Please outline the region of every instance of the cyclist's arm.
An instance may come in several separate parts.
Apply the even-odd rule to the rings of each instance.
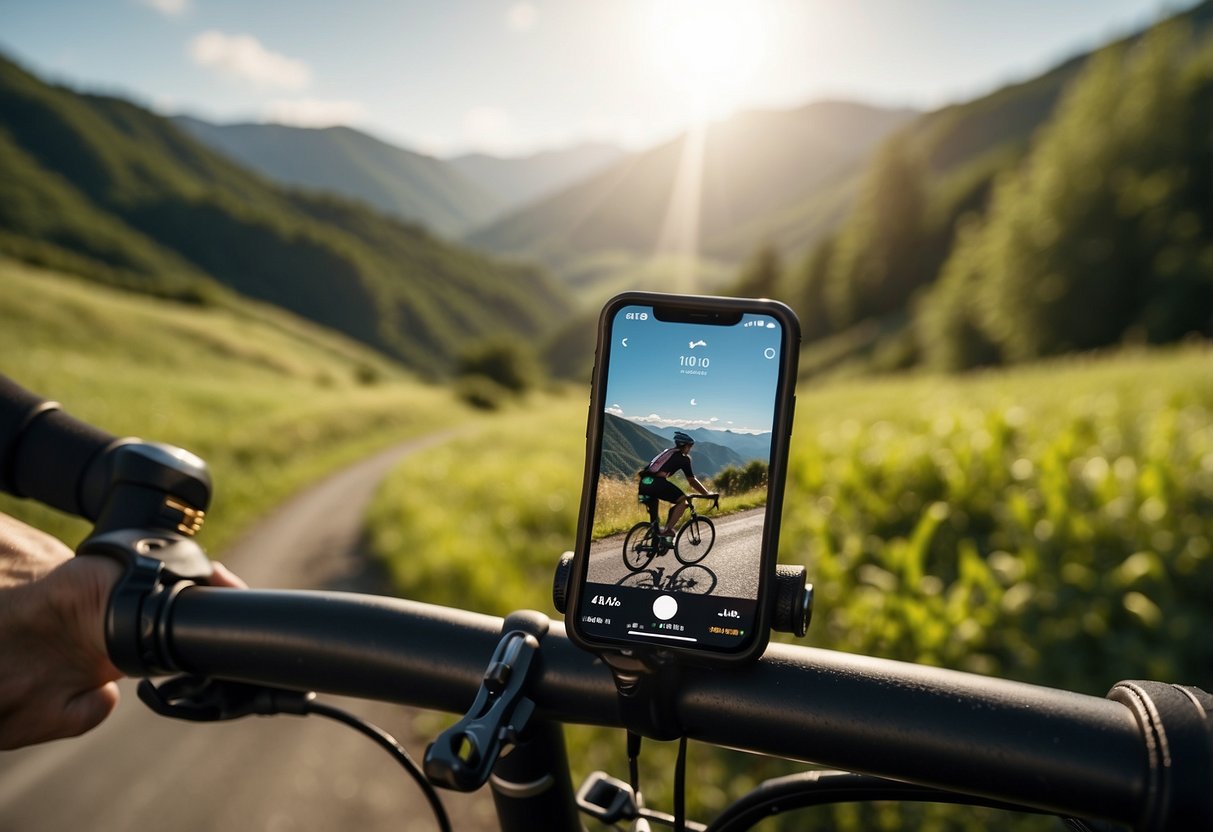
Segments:
[[[119,694],[113,682],[121,675],[109,660],[104,639],[104,616],[111,591],[121,571],[118,564],[105,557],[76,558],[62,542],[0,512],[0,749],[9,749],[84,733],[99,724],[113,709]],[[31,493],[62,508],[80,513],[75,484],[96,449],[113,438],[82,425],[60,413],[54,429],[45,430],[28,446],[29,425],[47,411],[42,400],[0,375],[0,492]],[[219,566],[211,582],[237,588],[243,582]]]
[[[709,496],[711,493],[697,477],[690,473],[687,477],[688,483],[701,495]]]

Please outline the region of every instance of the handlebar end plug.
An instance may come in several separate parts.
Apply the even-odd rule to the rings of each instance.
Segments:
[[[554,576],[553,591],[553,603],[556,610],[562,614],[566,613],[568,588],[570,584],[574,554],[570,551],[566,551],[560,556]]]
[[[776,631],[790,633],[801,639],[805,636],[811,620],[813,604],[813,586],[805,581],[806,571],[805,567],[780,564],[776,566],[776,573],[772,627]]]

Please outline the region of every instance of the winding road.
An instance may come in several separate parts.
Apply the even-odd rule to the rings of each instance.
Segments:
[[[247,718],[230,723],[194,724],[157,717],[137,700],[133,682],[122,682],[122,703],[108,721],[83,737],[0,754],[0,830],[7,832],[134,832],[209,832],[213,830],[414,830],[425,832],[438,828],[415,784],[380,748],[344,726],[320,718]],[[373,592],[384,590],[385,582],[363,553],[362,516],[382,476],[408,455],[447,439],[444,434],[403,443],[341,472],[297,495],[266,518],[223,555],[223,560],[254,587],[315,588]],[[390,704],[324,697],[395,734],[419,762],[428,740],[413,728],[417,711]],[[455,828],[475,829],[496,826],[490,793],[484,789],[469,796],[445,791],[441,796]]]

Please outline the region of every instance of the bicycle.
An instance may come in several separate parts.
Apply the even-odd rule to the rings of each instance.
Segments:
[[[111,595],[105,637],[112,662],[130,676],[173,678],[139,683],[139,697],[159,714],[196,721],[230,720],[253,714],[322,715],[351,724],[385,748],[422,784],[442,828],[450,828],[432,784],[465,790],[490,785],[502,830],[580,830],[580,811],[609,824],[624,820],[719,832],[745,829],[778,812],[835,802],[884,800],[952,802],[1067,816],[1078,830],[1097,820],[1148,830],[1213,828],[1213,696],[1196,688],[1145,681],[1120,682],[1103,698],[927,666],[774,642],[755,664],[729,672],[686,665],[660,683],[656,701],[635,700],[600,658],[580,650],[565,636],[562,623],[532,610],[502,618],[406,600],[340,592],[230,589],[205,586],[210,564],[192,538],[209,498],[209,477],[198,458],[160,446],[122,442],[50,408],[1,423],[16,437],[0,436],[0,457],[13,491],[94,522],[94,533],[80,546],[80,555],[112,557],[125,569]],[[638,742],[629,741],[630,784],[597,772],[573,789],[561,724],[618,727],[658,739],[681,738],[844,770],[815,771],[762,783],[706,826],[683,821],[677,791],[674,816],[646,808],[637,787]],[[460,713],[474,693],[472,708],[427,750],[424,774],[390,736],[316,700],[316,691]],[[562,610],[565,587],[557,574],[552,601]],[[787,624],[786,604],[776,599],[777,619]]]
[[[679,527],[672,545],[666,543],[661,533],[662,529],[655,498],[642,496],[640,500],[649,506],[650,520],[637,523],[630,529],[625,537],[623,548],[623,562],[630,572],[637,572],[646,568],[654,559],[673,549],[676,558],[683,564],[694,564],[704,559],[714,545],[715,537],[715,526],[710,519],[698,513],[695,507],[695,499],[712,499],[712,509],[719,509],[719,494],[688,494],[688,516]]]
[[[670,592],[706,595],[711,594],[718,581],[716,574],[711,570],[699,564],[687,564],[680,567],[669,575],[665,575],[664,567],[656,566],[631,573],[618,581],[616,585],[636,588],[658,590]]]

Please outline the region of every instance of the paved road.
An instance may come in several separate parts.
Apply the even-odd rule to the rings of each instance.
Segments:
[[[0,754],[0,830],[7,832],[136,832],[200,832],[214,830],[417,830],[421,832],[437,828],[413,781],[379,747],[347,728],[319,718],[252,718],[225,724],[197,725],[157,717],[138,702],[132,683],[123,683],[121,706],[108,721],[85,737]],[[222,558],[255,587],[323,588],[376,592],[383,580],[361,555],[362,515],[376,485],[387,471],[407,455],[445,438],[438,436],[403,444],[342,472],[299,495],[252,530]],[[396,734],[419,762],[427,741],[413,730],[415,712],[391,704],[327,698]],[[487,788],[470,796],[443,793],[442,797],[456,829],[490,828],[496,824]]]
[[[710,595],[746,598],[757,598],[757,576],[753,567],[760,553],[763,521],[765,509],[759,508],[724,516],[709,516],[716,528],[716,539],[711,549],[699,565],[712,571],[717,579]],[[588,580],[600,583],[616,584],[631,574],[623,563],[622,552],[625,535],[616,535],[596,542],[591,547]],[[673,552],[668,552],[652,560],[651,567],[662,567],[667,576],[681,566]]]

